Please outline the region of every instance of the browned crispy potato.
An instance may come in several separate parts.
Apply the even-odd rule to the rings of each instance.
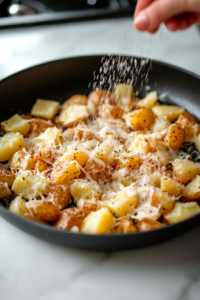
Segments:
[[[50,121],[47,121],[42,119],[36,118],[29,120],[30,127],[30,131],[28,136],[29,138],[33,138],[38,136],[42,133],[46,131],[47,127],[48,128],[56,126]]]
[[[76,95],[75,95],[71,97],[63,103],[63,109],[67,107],[67,106],[74,105],[87,105],[87,102],[88,98],[86,96],[82,95],[78,95],[80,94]]]
[[[177,122],[176,121],[167,131],[167,133],[164,139],[165,143],[167,144],[170,149],[176,150],[181,148],[182,147],[185,140],[186,134],[186,132],[182,124]]]
[[[65,230],[70,229],[74,226],[80,228],[81,224],[83,220],[86,216],[87,215],[78,208],[67,208],[62,211],[59,218],[54,224],[54,226],[55,228]]]
[[[132,221],[128,218],[127,217],[123,217],[118,220],[119,224],[117,228],[117,232],[128,233],[137,231],[136,227],[134,226]]]
[[[71,180],[79,177],[81,173],[81,169],[79,165],[76,161],[63,161],[59,163],[54,167],[53,168],[50,177],[50,179],[54,185],[56,185],[69,184],[69,183]]]
[[[104,104],[101,106],[100,115],[101,117],[107,119],[112,118],[117,119],[121,119],[123,115],[123,109],[116,105]]]
[[[52,221],[56,221],[59,217],[60,215],[60,211],[57,206],[50,202],[43,200],[35,200],[33,201],[28,202],[25,204],[27,211],[28,209],[28,213],[33,215],[40,219],[48,222]]]
[[[111,182],[112,178],[112,176],[111,167],[107,164],[102,161],[102,164],[98,163],[96,160],[90,159],[89,159],[85,166],[85,170],[88,172],[92,179],[98,182],[100,181],[105,182]]]
[[[145,108],[143,107],[142,106],[137,103],[139,102],[131,102],[129,103],[122,106],[122,107],[124,111],[124,113],[128,113],[134,110],[139,110],[137,109]]]
[[[47,196],[46,200],[53,203],[55,205],[61,210],[63,209],[70,203],[71,199],[71,194],[69,188],[67,186],[63,186],[59,185],[52,188]]]
[[[50,163],[54,163],[56,160],[57,156],[59,156],[59,153],[52,149],[48,148],[41,148],[39,151],[35,152],[33,156],[35,159],[35,161],[40,160],[46,160],[50,162]]]
[[[114,105],[116,104],[116,100],[115,95],[109,92],[104,90],[100,90],[98,91],[93,91],[89,94],[88,99],[88,107],[91,115],[94,116],[98,113],[98,111],[99,107],[103,104],[107,104]]]
[[[147,157],[144,159],[143,160],[140,167],[140,171],[141,175],[149,174],[149,175],[154,173],[158,168],[158,167],[155,163],[150,157]]]
[[[24,217],[29,220],[36,222],[43,223],[44,224],[48,224],[48,223],[41,219],[40,219],[37,217],[33,215],[27,213],[22,217]]]
[[[10,167],[13,173],[17,172],[18,169],[29,170],[34,170],[35,165],[36,161],[35,157],[32,155],[30,155],[22,150],[17,152],[13,155],[13,156],[11,160]]]
[[[157,221],[152,220],[147,218],[144,218],[144,219],[139,222],[138,222],[136,226],[139,231],[146,231],[155,229],[160,228],[164,226],[163,224]]]
[[[0,169],[0,181],[5,183],[6,182],[10,188],[10,185],[11,187],[14,181],[15,177],[13,173],[5,169]]]
[[[51,171],[52,167],[52,165],[42,160],[38,160],[35,165],[35,168],[34,169],[40,173],[43,173],[43,171],[46,177]]]
[[[88,130],[83,130],[76,128],[74,134],[74,141],[88,141],[95,140],[100,141],[100,139],[94,134],[90,131]]]
[[[161,179],[161,190],[168,193],[173,196],[178,197],[181,195],[182,191],[182,185],[175,180],[175,179],[168,177],[163,176]]]
[[[84,202],[80,204],[79,202],[78,208],[84,213],[85,213],[86,217],[89,213],[96,211],[100,209],[102,207],[99,204],[95,203],[88,202],[84,201]]]
[[[200,165],[199,163],[195,163],[192,161],[185,159],[176,159],[173,163],[173,171],[176,178],[178,182],[179,182],[182,184],[187,184],[194,178],[198,175],[200,174]]]
[[[7,184],[8,183],[2,182],[0,180],[0,199],[10,197],[12,194]]]
[[[192,115],[185,111],[179,116],[179,117],[177,121],[177,122],[181,123],[184,127],[186,132],[186,138],[191,138],[193,137],[195,133],[195,129],[194,125],[197,125],[197,123],[195,119]],[[197,126],[196,127],[197,129]]]
[[[139,166],[140,162],[140,156],[138,155],[132,155],[130,156],[125,156],[118,158],[115,159],[115,165],[117,169],[126,168],[131,169],[135,169]]]
[[[192,201],[199,201],[200,199],[200,176],[198,175],[195,179],[186,186],[184,187],[181,198],[182,201],[187,201],[185,202]]]
[[[131,121],[132,129],[138,131],[136,130],[140,130],[149,129],[152,124],[153,124],[155,120],[155,116],[151,109],[147,108],[141,108],[143,109],[136,110],[131,117]]]
[[[153,194],[151,190],[148,194],[147,192],[147,201],[150,201],[151,205],[157,207],[161,206],[160,207],[159,211],[161,215],[165,214],[171,211],[173,208],[175,204],[175,200],[167,193],[162,191],[160,188],[154,187],[153,190]]]

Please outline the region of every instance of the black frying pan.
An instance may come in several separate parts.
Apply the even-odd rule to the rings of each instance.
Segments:
[[[102,56],[90,56],[86,57],[81,57],[65,59],[48,63],[34,67],[18,73],[0,82],[0,99],[1,103],[0,118],[0,122],[9,118],[15,113],[29,113],[37,98],[56,100],[62,102],[72,95],[81,93],[88,94],[91,90],[88,85],[93,79],[93,71],[98,72],[101,65],[101,60]],[[146,232],[141,232],[126,234],[104,235],[92,235],[72,233],[67,231],[57,230],[49,226],[40,224],[26,219],[10,213],[7,209],[0,205],[0,215],[9,222],[24,231],[37,237],[53,243],[81,249],[110,251],[130,249],[148,246],[168,240],[185,232],[200,224],[200,214],[193,217],[187,220],[174,225],[167,225],[166,227]],[[148,84],[160,94],[167,93],[167,101],[184,107],[199,120],[200,118],[200,77],[169,65],[153,61],[149,76]],[[147,64],[143,71],[139,74],[135,89],[143,93],[141,89],[141,81],[144,80],[144,75],[151,65]],[[122,81],[126,82],[130,75],[123,76]],[[129,62],[131,58],[127,56],[125,59]],[[108,87],[106,82],[104,88]],[[139,63],[141,59],[137,59]]]

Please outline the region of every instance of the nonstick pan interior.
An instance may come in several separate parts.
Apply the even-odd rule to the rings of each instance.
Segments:
[[[71,58],[55,61],[34,67],[18,73],[7,78],[0,82],[0,101],[1,105],[0,114],[0,121],[4,121],[16,113],[29,113],[37,98],[56,100],[62,103],[69,97],[75,94],[88,94],[93,87],[88,85],[93,82],[94,70],[97,75],[102,65],[102,55],[100,56],[91,56]],[[24,231],[37,237],[50,242],[62,245],[81,249],[111,251],[130,249],[148,246],[167,240],[185,232],[200,224],[200,214],[194,217],[174,225],[169,225],[163,228],[147,232],[140,232],[127,234],[105,235],[92,235],[80,234],[57,230],[51,227],[30,221],[9,212],[7,209],[0,205],[0,215],[9,222]],[[138,73],[137,80],[134,88],[143,94],[146,83],[153,89],[156,89],[159,95],[165,93],[167,97],[161,97],[161,102],[179,105],[184,107],[200,121],[200,79],[194,75],[169,65],[153,61],[152,63],[147,63],[142,72]],[[130,73],[123,77],[121,82],[128,82]],[[148,82],[144,79],[144,73],[149,71]],[[130,57],[121,57],[122,60],[132,61]],[[101,87],[108,88],[106,81]],[[141,63],[141,59],[134,58]],[[141,87],[141,82],[145,84]],[[118,59],[118,57],[113,58]]]

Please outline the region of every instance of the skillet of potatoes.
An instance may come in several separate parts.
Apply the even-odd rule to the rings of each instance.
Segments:
[[[1,123],[3,133],[0,139],[0,198],[6,203],[10,211],[27,219],[49,225],[61,230],[91,234],[106,234],[125,233],[150,230],[177,223],[200,213],[198,202],[200,198],[200,162],[192,160],[189,150],[192,146],[196,151],[200,151],[200,127],[195,118],[181,107],[159,104],[156,91],[148,93],[142,100],[137,98],[131,85],[125,84],[117,84],[112,92],[103,90],[93,91],[87,97],[83,95],[75,95],[66,101],[61,107],[57,101],[38,99],[28,115],[20,115],[16,114],[9,119]]]

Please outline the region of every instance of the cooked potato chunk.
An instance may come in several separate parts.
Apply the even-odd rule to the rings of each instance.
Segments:
[[[50,180],[39,174],[34,174],[33,172],[26,170],[28,171],[22,171],[16,178],[12,186],[12,189],[15,194],[30,200],[40,196],[43,195],[47,195],[49,191],[51,186],[50,184]]]
[[[29,139],[29,142],[30,144],[35,146],[36,147],[34,148],[39,147],[40,150],[42,147],[46,148],[44,147],[51,148],[60,145],[62,142],[61,134],[61,130],[56,127],[52,127],[54,128],[47,128],[45,132],[41,133],[39,136]]]
[[[49,224],[43,220],[42,220],[35,216],[28,213],[26,213],[23,217],[27,219],[32,221],[37,222],[44,224]]]
[[[137,223],[137,226],[136,226],[139,231],[146,231],[155,229],[160,228],[164,226],[163,224],[157,221],[146,218]]]
[[[182,193],[181,200],[186,201],[199,201],[200,199],[200,176],[198,175],[195,179],[186,186],[184,188]]]
[[[185,111],[185,109],[181,107],[168,105],[160,105],[158,106],[154,106],[152,109],[153,113],[158,117],[165,116],[172,122],[174,122],[179,116],[181,114]]]
[[[110,166],[102,161],[103,162],[99,161],[97,163],[97,161],[93,159],[88,159],[90,160],[86,163],[85,168],[86,172],[88,172],[91,177],[94,181],[101,182],[111,182],[112,178],[112,174]]]
[[[164,214],[164,218],[168,223],[172,224],[180,222],[185,220],[195,215],[200,213],[200,209],[199,205],[195,202],[186,203],[182,203],[176,202],[176,203],[172,211],[165,215]]]
[[[128,150],[134,154],[136,154],[142,156],[146,156],[149,152],[151,148],[149,143],[145,141],[145,139],[141,136],[143,135],[139,135],[130,145]]]
[[[4,131],[8,133],[9,132],[17,132],[25,136],[27,135],[30,129],[30,125],[26,120],[22,118],[17,114],[16,114],[8,120],[1,123],[1,125]]]
[[[78,162],[79,165],[83,167],[87,162],[89,160],[89,156],[85,152],[77,150],[72,148],[73,149],[70,149],[67,153],[66,151],[65,158],[65,159],[70,161],[74,160]]]
[[[84,105],[69,105],[71,106],[67,106],[64,110],[62,110],[60,114],[59,119],[63,127],[71,127],[75,126],[81,121],[89,117],[89,113],[87,107]]]
[[[138,105],[142,106],[143,107],[149,108],[150,109],[155,105],[158,100],[157,92],[155,91],[151,91],[153,92],[148,93],[142,100],[138,101]]]
[[[185,159],[176,159],[173,163],[173,170],[176,177],[179,183],[180,182],[182,184],[187,184],[194,178],[198,175],[200,174],[200,165],[199,163],[195,163],[192,161]]]
[[[59,156],[59,154],[56,150],[52,149],[49,146],[48,148],[42,147],[44,148],[40,148],[40,150],[35,152],[33,156],[32,156],[36,161],[40,161],[41,160],[45,161],[49,163],[54,163]]]
[[[47,121],[42,119],[36,118],[35,119],[31,119],[29,122],[30,126],[30,131],[28,136],[29,138],[33,138],[38,136],[42,133],[44,132],[49,128],[51,128],[55,126],[51,121]]]
[[[121,119],[123,115],[123,109],[118,106],[114,105],[104,104],[101,107],[100,116],[103,118],[107,119],[112,118],[117,119]]]
[[[38,99],[34,105],[31,112],[31,116],[32,115],[36,117],[39,117],[51,120],[59,111],[59,102],[50,100],[46,100]]]
[[[0,181],[8,184],[9,187],[12,186],[12,185],[14,181],[15,177],[13,173],[5,169],[0,169]]]
[[[172,125],[171,126],[168,130],[166,135],[164,139],[165,143],[167,144],[170,149],[176,150],[182,147],[185,140],[186,134],[185,130],[182,124],[181,124],[177,122]]]
[[[125,156],[122,156],[118,158],[115,159],[115,164],[117,169],[125,168],[125,167],[129,169],[135,169],[139,166],[140,160],[141,160],[139,155],[130,155]]]
[[[102,160],[107,163],[111,163],[114,162],[116,155],[116,153],[112,150],[114,150],[114,146],[108,141],[110,140],[105,140],[105,141],[95,148],[93,152],[93,156],[97,158],[98,159]]]
[[[103,205],[109,209],[116,217],[120,217],[125,216],[128,214],[133,214],[135,213],[135,209],[138,203],[138,198],[135,190],[134,190],[130,188],[126,188],[113,195],[107,200],[102,203],[102,205]]]
[[[151,190],[147,195],[147,201],[150,201],[151,205],[157,207],[161,206],[160,207],[159,211],[161,214],[165,214],[171,211],[173,208],[175,204],[175,200],[167,193],[162,191],[162,190],[156,187],[154,187],[153,189],[153,193]]]
[[[70,203],[71,199],[71,194],[69,188],[67,186],[63,186],[59,185],[52,188],[47,196],[46,200],[49,202],[51,202],[55,205],[61,210],[63,209]]]
[[[196,138],[194,144],[195,142],[195,145],[198,151],[200,152],[200,133]]]
[[[79,202],[78,204],[78,208],[84,213],[85,213],[86,217],[89,213],[96,211],[100,209],[101,207],[99,203],[95,203],[84,201],[83,202]]]
[[[121,83],[116,85],[114,90],[114,94],[117,100],[118,105],[125,105],[130,103],[136,96],[132,86],[128,84],[125,84]]]
[[[24,140],[23,136],[19,133],[16,133],[12,132],[6,134],[2,137],[0,137],[0,162],[2,162],[6,161],[10,159],[14,153],[24,148],[28,149],[27,145]]]
[[[162,177],[161,180],[161,190],[164,192],[166,192],[173,196],[178,197],[179,197],[182,192],[182,185],[172,178],[168,177]]]
[[[26,170],[33,170],[35,167],[36,159],[31,155],[27,152],[22,150],[23,151],[19,151],[14,154],[11,160],[10,167],[12,171],[12,172],[16,173],[19,169]]]
[[[83,221],[81,225],[81,232],[91,234],[104,234],[109,233],[114,230],[115,226],[115,219],[108,209],[104,207],[99,210],[95,212],[91,212]]]
[[[132,221],[129,218],[125,217],[121,217],[118,221],[119,224],[117,228],[117,232],[128,233],[137,231],[136,227],[134,226]]]
[[[152,124],[153,124],[155,120],[155,116],[151,109],[147,108],[140,108],[142,109],[132,111],[132,112],[125,114],[124,117],[125,120],[127,125],[128,126],[132,129],[138,131],[136,130],[140,130],[149,129]]]
[[[56,185],[69,184],[71,180],[79,177],[81,173],[81,169],[77,162],[75,161],[62,161],[56,165],[52,170],[50,177],[51,180],[54,185]]]
[[[10,197],[12,194],[9,188],[7,183],[5,182],[1,182],[0,180],[0,199],[7,198],[5,197]]]
[[[60,216],[58,220],[54,223],[54,226],[55,228],[65,230],[70,229],[75,226],[79,228],[80,228],[82,222],[86,215],[84,212],[83,212],[78,208],[66,208],[68,209],[64,209],[60,214]]]
[[[27,210],[25,205],[26,203],[26,201],[20,197],[17,196],[11,203],[9,208],[9,212],[10,211],[15,214],[23,216],[27,213]]]
[[[37,161],[34,168],[36,171],[40,173],[44,173],[44,176],[47,176],[50,172],[52,169],[52,165],[42,160],[37,160]]]
[[[73,183],[71,184],[70,189],[70,190],[75,202],[77,202],[81,199],[88,201],[101,199],[102,193],[102,192],[99,186],[96,182],[90,182],[86,180],[82,179],[75,179]]]
[[[48,222],[52,221],[56,221],[59,217],[60,215],[60,211],[57,206],[56,207],[53,203],[43,200],[36,200],[28,202],[25,205],[29,213],[35,216],[40,219]]]
[[[95,108],[96,109],[103,104],[108,104],[115,105],[116,103],[116,99],[115,95],[105,90],[100,90],[98,91],[93,91],[89,94],[88,101],[88,105],[93,104]]]
[[[99,139],[95,134],[88,130],[81,130],[77,128],[76,127],[74,134],[74,141],[89,141],[93,140],[100,141],[100,137]]]
[[[88,98],[86,96],[82,95],[75,95],[69,98],[69,99],[65,101],[63,105],[63,109],[69,106],[74,105],[87,105]]]
[[[166,129],[169,128],[170,124],[171,126],[171,122],[166,118],[168,117],[160,117],[156,118],[155,122],[151,125],[150,130],[154,132],[161,132]]]
[[[197,123],[194,117],[187,112],[185,111],[179,116],[178,121],[180,123],[184,126],[186,133],[186,141],[194,137],[194,136],[197,132],[198,128]]]

